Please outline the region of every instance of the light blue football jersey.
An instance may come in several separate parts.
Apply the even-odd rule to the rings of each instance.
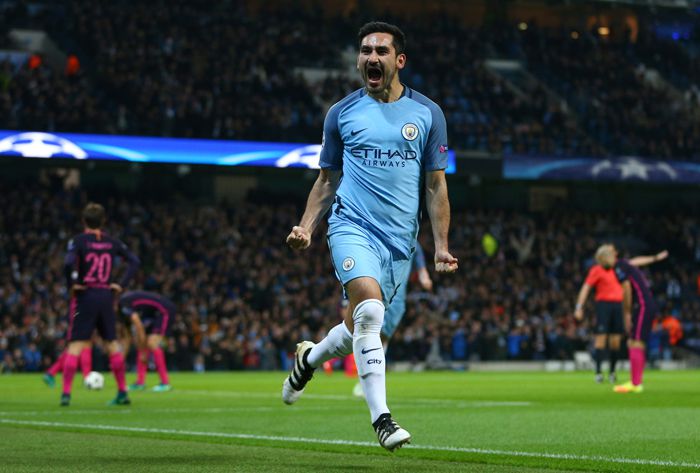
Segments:
[[[346,219],[379,237],[392,251],[397,251],[406,258],[410,257],[415,245],[419,222],[419,208],[424,176],[424,172],[446,169],[448,152],[446,124],[443,112],[435,102],[405,86],[402,96],[395,102],[383,103],[371,98],[363,88],[352,93],[331,107],[324,122],[323,145],[320,157],[320,166],[325,169],[342,170],[343,174],[329,218],[329,233]]]

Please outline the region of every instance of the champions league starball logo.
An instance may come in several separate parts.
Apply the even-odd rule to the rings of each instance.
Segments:
[[[314,169],[318,169],[319,167],[320,153],[323,145],[308,145],[294,150],[284,155],[275,162],[275,166],[280,168],[293,167],[304,167]]]
[[[614,157],[607,159],[600,159],[588,157],[576,157],[561,159],[544,156],[505,155],[503,175],[508,179],[578,180],[655,182],[666,183],[700,183],[700,163],[683,161],[663,160],[631,156]]]
[[[39,132],[27,132],[6,137],[0,141],[0,155],[17,155],[29,158],[66,158],[85,159],[89,156],[86,152],[74,143],[68,140],[52,134]]]
[[[625,180],[635,178],[646,181],[649,180],[652,173],[661,174],[668,180],[676,180],[678,174],[671,166],[666,163],[662,162],[649,163],[634,157],[622,157],[615,162],[608,160],[604,160],[595,165],[591,170],[591,175],[595,178],[606,175],[619,176],[620,180]]]

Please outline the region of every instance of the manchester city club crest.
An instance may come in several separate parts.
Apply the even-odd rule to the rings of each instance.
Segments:
[[[408,123],[403,126],[401,131],[404,138],[409,141],[413,141],[419,136],[419,130],[416,124]]]
[[[348,257],[343,260],[342,265],[342,266],[345,271],[349,271],[355,266],[355,262],[353,258],[349,257]]]

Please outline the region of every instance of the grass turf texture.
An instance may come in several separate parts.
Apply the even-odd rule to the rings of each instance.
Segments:
[[[338,373],[330,378],[319,372],[300,401],[292,407],[283,405],[279,396],[284,373],[172,374],[175,390],[169,393],[131,392],[132,406],[106,407],[106,403],[114,394],[114,381],[107,375],[105,391],[89,392],[76,383],[71,408],[58,408],[60,388],[48,389],[37,375],[0,376],[0,471],[263,471],[267,472],[352,471],[382,472],[397,471],[477,471],[492,472],[577,471],[689,471],[700,468],[700,371],[648,373],[643,394],[615,394],[609,384],[596,385],[590,373],[390,373],[388,378],[389,404],[396,419],[413,434],[413,444],[391,455],[377,445],[364,402],[349,395],[355,382]]]

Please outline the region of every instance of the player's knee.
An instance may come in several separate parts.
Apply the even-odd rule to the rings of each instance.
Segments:
[[[357,304],[353,313],[353,321],[355,334],[379,334],[383,323],[385,309],[383,303],[377,299],[367,299]]]
[[[154,337],[152,336],[148,338],[147,343],[149,350],[153,350],[157,349],[160,345],[160,337]]]

